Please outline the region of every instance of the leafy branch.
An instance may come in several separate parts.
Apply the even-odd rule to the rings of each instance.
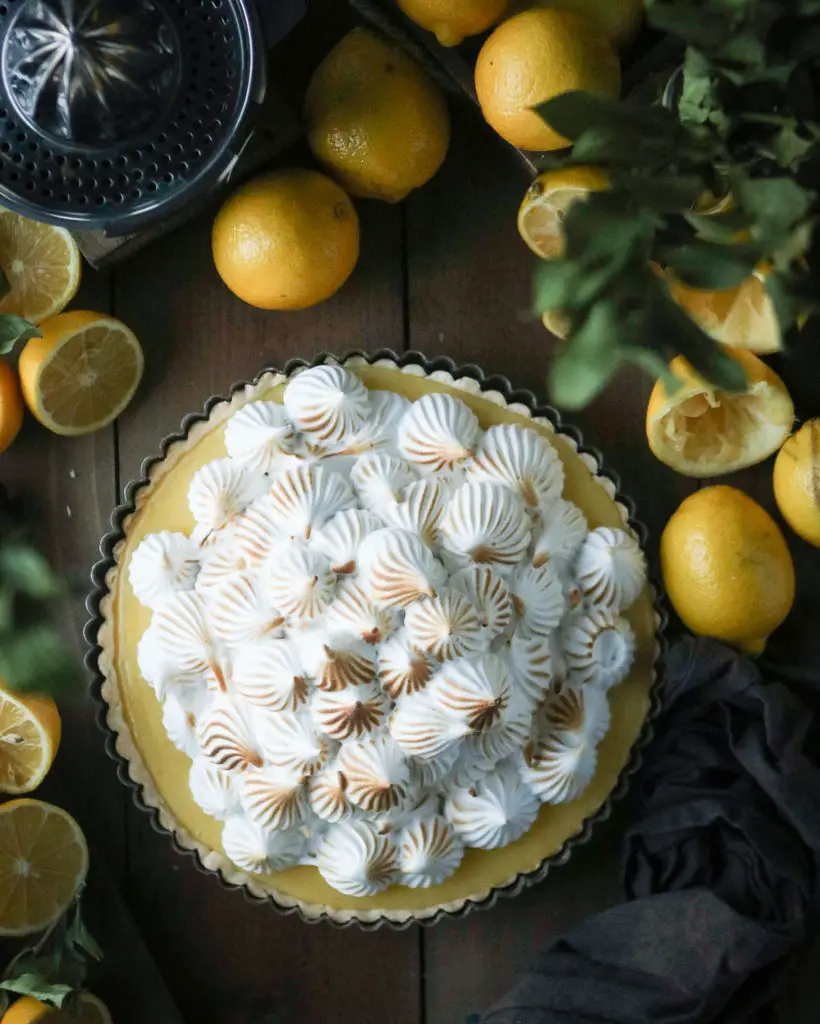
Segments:
[[[585,93],[567,93],[537,107],[538,114],[573,143],[570,153],[551,161],[551,166],[595,165],[608,171],[609,188],[571,206],[564,219],[564,254],[539,266],[535,281],[536,309],[561,314],[567,325],[567,343],[554,362],[551,375],[553,398],[562,406],[574,409],[589,402],[612,378],[623,361],[636,363],[657,377],[668,373],[668,360],[680,352],[710,381],[729,391],[746,386],[736,364],[671,297],[670,279],[699,289],[735,289],[757,268],[766,267],[765,282],[784,336],[802,315],[818,307],[809,256],[820,208],[820,127],[816,112],[815,61],[820,49],[820,0],[647,0],[648,17],[655,26],[679,38],[686,48],[676,93],[666,105],[634,99],[612,101]]]
[[[33,337],[40,337],[41,333],[36,326],[20,316],[9,314],[0,314],[0,356],[10,354],[16,345],[24,343]],[[1,267],[0,270],[0,300],[10,293],[11,286]]]

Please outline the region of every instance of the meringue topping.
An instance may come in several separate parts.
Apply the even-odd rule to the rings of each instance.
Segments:
[[[229,419],[224,435],[228,456],[204,465],[190,482],[189,503],[197,524],[191,534],[165,532],[144,538],[127,565],[133,591],[153,617],[136,650],[139,670],[162,703],[163,725],[171,740],[192,759],[190,790],[198,805],[224,825],[224,851],[241,871],[265,874],[298,863],[317,865],[328,883],[352,895],[371,895],[392,884],[437,886],[458,868],[465,846],[491,849],[513,841],[531,826],[540,803],[574,799],[594,775],[597,746],[610,724],[605,690],[626,677],[635,654],[635,635],[619,613],[636,599],[646,579],[644,555],[629,532],[602,527],[589,533],[583,513],[563,497],[563,469],[556,450],[546,437],[526,425],[503,425],[483,432],[473,411],[455,395],[434,392],[413,403],[388,392],[371,392],[348,370],[330,363],[297,373],[286,388],[284,407],[273,400],[247,403]]]
[[[617,612],[627,608],[633,604],[643,588],[646,576],[646,560],[636,540],[624,530],[601,527],[592,531],[587,537],[579,553],[576,571],[577,579],[589,604],[611,607]]]

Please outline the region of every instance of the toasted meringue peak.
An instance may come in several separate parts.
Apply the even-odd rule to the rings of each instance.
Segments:
[[[580,509],[570,501],[559,499],[550,506],[548,512],[542,516],[540,528],[536,531],[531,561],[533,566],[537,568],[550,563],[565,569],[574,562],[588,533],[588,525],[586,519]]]
[[[318,552],[291,544],[265,566],[268,593],[273,604],[289,617],[311,619],[322,613],[332,600],[336,587],[336,576],[326,558]]]
[[[192,592],[179,592],[166,599],[156,611],[152,620],[152,629],[157,641],[160,655],[171,668],[184,675],[208,675],[216,659],[213,640],[208,627],[204,600],[199,594]]]
[[[546,565],[539,568],[524,566],[513,575],[510,586],[520,628],[527,633],[547,637],[560,623],[566,610],[566,600],[560,575],[553,569]]]
[[[357,377],[340,366],[324,365],[306,369],[294,377],[286,387],[284,395],[284,403],[289,417],[299,429],[311,435],[321,445],[344,442],[345,437],[363,428],[370,412],[370,403],[367,389]]]
[[[331,570],[338,575],[351,575],[357,572],[359,551],[370,535],[382,527],[381,520],[374,514],[368,511],[359,509],[348,509],[336,513],[318,532],[313,533],[311,540],[311,548],[321,554],[329,561]]]
[[[266,767],[261,769],[251,769],[242,776],[240,786],[242,806],[250,819],[264,829],[283,830],[295,827],[303,821],[307,808],[307,794],[303,776],[297,772],[287,769]]]
[[[188,501],[191,512],[199,526],[206,531],[219,530],[242,512],[265,491],[267,485],[264,476],[254,473],[244,466],[228,457],[207,463],[195,473],[188,490]]]
[[[327,624],[330,629],[341,634],[351,634],[370,646],[378,645],[390,637],[397,627],[397,617],[395,612],[385,605],[377,604],[359,583],[353,580],[346,580],[339,586],[336,598],[327,613]]]
[[[338,511],[355,507],[355,495],[346,480],[339,474],[325,467],[312,465],[295,467],[282,473],[273,479],[270,486],[270,515],[274,525],[282,535],[292,539],[309,539],[314,531],[322,528]]]
[[[311,809],[322,820],[335,823],[350,817],[353,813],[353,807],[346,795],[347,785],[346,778],[339,768],[338,761],[334,761],[312,776],[309,782],[309,798]]]
[[[445,805],[445,815],[466,845],[483,849],[495,849],[515,841],[529,829],[537,817],[539,807],[538,799],[513,768],[505,763],[472,787],[452,792]]]
[[[257,500],[234,522],[233,543],[223,549],[221,545],[217,548],[217,554],[224,551],[223,558],[229,557],[227,552],[232,551],[239,560],[246,565],[257,567],[280,551],[288,542],[287,534],[269,493]]]
[[[605,690],[621,682],[628,674],[634,659],[636,644],[634,633],[626,620],[608,608],[592,608],[588,614],[580,613],[569,618],[562,631],[564,655],[572,679],[580,683],[599,686]]]
[[[268,831],[243,817],[231,817],[226,821],[222,834],[222,845],[226,855],[240,870],[254,874],[265,874],[282,870],[299,862],[307,842],[297,829],[279,832]]]
[[[449,588],[441,588],[435,596],[417,601],[406,610],[405,626],[410,643],[436,660],[441,661],[477,654],[486,648],[485,636],[476,609],[465,595]]]
[[[378,511],[399,501],[402,492],[405,487],[417,480],[417,476],[406,462],[385,453],[369,453],[358,458],[351,471],[351,481],[362,506],[368,509]]]
[[[215,768],[231,773],[242,773],[252,768],[261,767],[263,760],[253,735],[246,715],[242,713],[236,702],[226,697],[218,697],[198,719],[196,725],[198,741],[203,755]]]
[[[298,442],[297,432],[282,405],[271,401],[259,401],[250,403],[233,415],[228,422],[225,431],[225,444],[230,457],[254,471],[261,473],[273,473],[291,458]]]
[[[588,786],[594,775],[597,761],[596,747],[610,727],[610,711],[605,693],[594,688],[567,687],[544,704],[536,739],[525,749],[522,779],[543,802],[560,803],[575,799]]]
[[[195,583],[195,590],[205,595],[228,582],[237,575],[243,573],[250,567],[250,563],[236,541],[235,531],[227,532],[223,531],[214,542],[201,551],[201,567]]]
[[[199,744],[196,731],[197,719],[196,713],[187,702],[183,702],[177,695],[170,693],[164,698],[162,720],[166,732],[175,746],[192,759],[199,755]]]
[[[409,400],[395,393],[386,391],[371,391],[369,395],[370,405],[368,418],[360,428],[347,434],[341,441],[330,446],[326,451],[333,456],[342,457],[354,457],[376,451],[389,451],[395,447],[395,440],[398,423],[410,406]]]
[[[144,538],[131,556],[128,567],[131,586],[140,603],[154,610],[168,597],[174,593],[193,589],[200,566],[200,552],[197,544],[182,533],[163,531]]]
[[[373,825],[364,821],[343,821],[329,828],[318,851],[317,866],[322,876],[329,885],[344,894],[356,897],[372,896],[384,890],[397,880],[397,851],[393,841],[388,835],[381,835]]]
[[[295,648],[290,641],[282,639],[270,639],[259,643],[247,645],[238,654],[234,664],[233,679],[234,690],[251,705],[268,711],[297,710],[308,700],[308,684]]]
[[[406,631],[401,631],[382,644],[378,653],[378,677],[383,688],[395,701],[403,696],[419,692],[424,689],[432,677],[433,671],[432,663],[426,655],[414,647]]]
[[[361,564],[362,579],[374,601],[389,606],[405,608],[422,597],[432,597],[446,579],[446,571],[417,535],[394,528],[386,528],[372,535],[369,542],[362,551]]]
[[[505,757],[521,750],[530,738],[532,730],[533,708],[532,702],[520,695],[513,695],[509,704],[488,728],[474,732],[465,740],[465,757],[474,756],[476,764],[485,769],[490,770]]]
[[[636,540],[624,530],[601,527],[592,531],[587,537],[580,551],[576,571],[578,581],[589,603],[613,608],[618,611],[628,608],[637,598],[643,588],[646,578],[646,559]]]
[[[311,709],[316,725],[321,732],[340,742],[353,738],[358,739],[373,735],[385,726],[390,708],[390,700],[375,682],[353,685],[337,691],[316,690],[311,701]]]
[[[463,722],[472,733],[487,730],[503,720],[510,702],[512,680],[508,669],[502,660],[494,654],[487,653],[471,658],[464,658],[445,664],[431,682],[429,689],[432,700],[449,715]]]
[[[387,504],[380,508],[380,512],[391,525],[418,535],[425,544],[433,548],[440,540],[440,523],[444,513],[444,487],[434,479],[416,480],[407,485],[396,502]]]
[[[343,744],[338,755],[338,765],[347,782],[347,795],[352,804],[367,812],[386,812],[404,803],[408,797],[411,778],[409,765],[400,748],[389,735],[378,735],[361,741],[349,740]]]
[[[512,424],[491,426],[484,434],[468,469],[471,478],[500,484],[515,491],[526,507],[534,511],[549,509],[561,496],[564,480],[563,466],[556,450],[543,436],[533,429]]]
[[[238,777],[220,770],[204,757],[196,757],[193,762],[189,776],[189,786],[195,802],[209,815],[217,820],[223,821],[239,810],[239,789],[236,781]]]
[[[258,715],[255,721],[259,745],[267,761],[275,767],[287,769],[307,778],[322,767],[328,760],[332,751],[331,743],[318,734],[307,711],[280,711]]]
[[[449,503],[441,524],[443,544],[449,551],[461,556],[473,563],[509,567],[517,565],[525,558],[530,540],[530,524],[520,499],[511,491],[499,485],[484,481],[476,481],[465,484],[457,490]]]
[[[251,571],[236,575],[211,593],[207,611],[208,619],[213,635],[225,643],[237,647],[260,640],[277,638],[284,635],[285,615],[271,601],[269,591],[260,575]]]
[[[376,677],[376,655],[372,647],[350,635],[329,633],[319,630],[300,637],[299,646],[302,664],[318,689],[323,691],[334,692],[342,690],[349,686],[356,686],[371,682]]]
[[[444,781],[455,765],[463,748],[463,744],[458,742],[452,744],[433,758],[423,758],[411,757],[410,762],[412,783],[423,792],[429,792],[438,803],[438,791]]]
[[[440,884],[457,870],[463,857],[463,845],[446,819],[439,815],[418,818],[407,825],[399,836],[398,847],[398,862],[402,883],[412,888],[427,887]]]
[[[397,447],[405,459],[429,472],[451,471],[473,457],[480,431],[477,417],[464,403],[452,396],[444,393],[427,394],[414,402],[399,424],[397,435]]]
[[[553,641],[542,636],[524,636],[516,635],[510,638],[507,650],[507,660],[515,686],[533,705],[540,703],[552,689],[556,679],[556,671],[552,650]]]
[[[432,700],[426,691],[401,699],[390,721],[390,733],[406,755],[424,760],[437,759],[446,753],[451,747],[456,747],[471,730],[465,717],[455,717],[444,708]]]
[[[512,625],[514,610],[512,596],[507,584],[490,566],[471,566],[455,573],[450,580],[450,586],[465,595],[477,611],[479,622],[491,639],[506,633]]]

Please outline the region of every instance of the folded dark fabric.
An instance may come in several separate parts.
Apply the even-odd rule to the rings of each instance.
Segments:
[[[675,646],[668,657],[665,707],[633,788],[632,823],[625,838],[623,880],[629,902],[588,919],[551,947],[519,984],[481,1019],[489,1024],[688,1024],[749,1022],[772,999],[789,953],[805,938],[808,923],[817,910],[820,872],[820,767],[809,758],[820,702],[820,681],[802,671],[795,691],[779,680],[789,673],[768,665],[765,679],[758,666],[715,641],[686,639]]]

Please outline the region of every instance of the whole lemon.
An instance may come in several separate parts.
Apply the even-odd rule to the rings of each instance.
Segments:
[[[24,416],[24,405],[17,373],[6,363],[0,360],[0,453],[6,450],[12,443],[21,429]]]
[[[397,0],[398,5],[405,14],[423,28],[434,33],[441,44],[448,47],[457,45],[466,37],[484,32],[500,20],[509,7],[509,0]]]
[[[615,98],[620,90],[620,66],[612,44],[598,25],[575,12],[538,8],[518,14],[496,28],[480,51],[475,70],[475,79],[477,95],[486,120],[505,140],[518,148],[528,150],[553,150],[565,147],[569,143],[531,108],[568,91],[581,90]]]
[[[309,143],[316,158],[353,195],[396,202],[432,178],[444,161],[449,145],[450,125],[446,103],[439,89],[413,59],[368,29],[356,28],[343,38],[315,71],[306,93],[305,110]]]
[[[573,11],[597,22],[612,42],[619,46],[626,44],[636,33],[641,23],[643,12],[643,0],[537,0],[537,6]]]
[[[820,419],[814,419],[807,422],[783,444],[775,461],[773,477],[774,494],[779,510],[791,528],[808,543],[820,547]]]
[[[340,186],[319,172],[301,169],[285,169],[261,176],[242,186],[228,198],[215,218],[212,233],[212,254],[217,271],[224,282],[239,298],[252,305],[265,309],[294,310],[313,306],[334,294],[348,278],[357,263],[359,252],[359,226],[357,214],[349,197]]]
[[[761,653],[769,636],[786,617],[794,602],[795,578],[793,563],[782,532],[769,514],[749,496],[736,488],[720,485],[701,489],[685,499],[670,519],[662,535],[660,551],[662,574],[669,599],[683,622],[694,633],[718,638],[754,654]]]

